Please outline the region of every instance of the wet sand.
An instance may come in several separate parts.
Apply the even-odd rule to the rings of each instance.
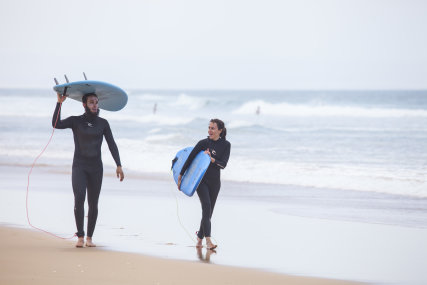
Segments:
[[[253,284],[298,284],[302,285],[317,284],[362,284],[351,282],[303,277],[296,277],[248,269],[193,262],[162,259],[138,254],[116,252],[104,250],[100,248],[75,248],[73,241],[62,240],[42,233],[29,230],[6,227],[0,227],[0,233],[2,237],[0,245],[0,284],[32,284],[36,285],[63,284],[115,284]]]
[[[215,280],[214,284],[226,284],[226,279],[212,279],[211,275],[222,275],[226,272],[255,272],[260,279],[239,277],[229,284],[244,284],[254,282],[266,284],[276,284],[263,276],[275,276],[280,279],[279,284],[306,284],[307,280],[347,280],[378,284],[426,284],[427,274],[425,270],[427,229],[378,224],[385,217],[393,217],[402,213],[391,207],[381,212],[377,200],[392,205],[399,203],[409,209],[420,206],[425,200],[412,201],[385,196],[367,196],[363,193],[344,193],[323,189],[310,189],[278,188],[274,185],[239,183],[225,181],[215,210],[213,222],[215,242],[219,245],[216,253],[211,254],[205,249],[198,252],[194,246],[194,231],[199,227],[201,210],[197,196],[190,198],[178,192],[173,181],[168,177],[127,172],[125,180],[121,183],[117,181],[112,168],[105,167],[103,187],[100,198],[100,209],[94,240],[98,249],[74,249],[74,241],[63,241],[38,232],[29,231],[26,213],[26,189],[29,166],[0,164],[0,226],[15,227],[24,233],[21,241],[11,244],[15,239],[2,232],[1,265],[1,278],[11,278],[6,282],[0,279],[0,284],[28,284],[28,280],[43,274],[60,272],[54,266],[63,266],[61,272],[71,271],[62,277],[62,284],[76,277],[70,274],[81,267],[86,266],[81,273],[94,274],[91,280],[99,279],[104,283],[104,275],[118,283],[112,276],[115,269],[124,266],[118,278],[124,278],[120,283],[126,284],[128,276],[136,274],[140,277],[128,277],[139,284],[169,284],[165,277],[174,278],[184,284],[192,284],[187,278],[194,278],[195,282],[202,280]],[[31,222],[36,226],[64,237],[72,236],[75,231],[70,167],[39,166],[33,170],[29,192],[28,208]],[[116,261],[121,255],[146,260],[135,268],[136,273],[132,273],[124,256],[119,263],[103,263]],[[197,278],[193,275],[200,268],[210,270],[221,267],[221,273],[207,271]],[[369,221],[358,213],[376,210],[375,214],[368,215]],[[190,267],[177,270],[168,268],[163,262],[172,268],[182,264]],[[412,210],[401,217],[406,220],[416,215],[410,215]],[[139,279],[147,275],[152,277],[143,282]],[[42,280],[54,279],[56,275],[46,276]],[[152,272],[161,272],[168,276],[157,276]],[[25,277],[25,282],[20,283],[19,275]],[[67,260],[77,254],[72,264]],[[350,215],[357,218],[353,221],[346,218]],[[147,270],[155,262],[157,267]],[[52,252],[46,256],[45,248]],[[368,200],[371,204],[359,203]],[[101,267],[91,267],[99,263]]]

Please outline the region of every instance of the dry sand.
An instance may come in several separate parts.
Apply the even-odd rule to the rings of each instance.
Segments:
[[[76,284],[82,285],[87,284],[95,285],[122,284],[198,284],[298,284],[302,285],[309,284],[360,284],[362,283],[323,279],[291,276],[249,269],[215,265],[206,263],[170,260],[137,254],[108,251],[98,248],[74,248],[74,241],[58,239],[43,233],[22,229],[6,227],[0,227],[1,242],[0,247],[0,284],[4,285],[23,284],[46,285],[53,284],[57,285]]]

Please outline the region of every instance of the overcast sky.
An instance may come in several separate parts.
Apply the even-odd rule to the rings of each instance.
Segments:
[[[51,88],[54,76],[63,81],[64,73],[73,81],[82,79],[84,70],[90,79],[110,82],[124,88],[193,89],[427,89],[427,1],[365,0],[261,0],[257,1],[245,0],[168,0],[139,1],[75,0],[71,1],[53,0],[0,0],[0,87]]]

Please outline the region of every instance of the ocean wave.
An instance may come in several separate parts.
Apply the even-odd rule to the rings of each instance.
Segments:
[[[145,92],[143,93],[129,93],[129,98],[133,98],[132,99],[144,102],[161,102],[168,101],[170,98],[170,96],[159,94]]]
[[[177,116],[164,116],[156,114],[152,114],[143,116],[111,113],[105,116],[108,120],[123,121],[127,121],[141,123],[153,123],[158,125],[169,126],[174,126],[178,125],[187,124],[191,122],[194,119],[192,118]]]
[[[249,121],[239,120],[237,121],[231,121],[226,125],[227,129],[237,129],[241,128],[256,127],[261,127],[257,124]]]
[[[291,185],[344,190],[373,192],[420,197],[427,197],[427,181],[425,176],[418,171],[400,170],[393,171],[388,169],[365,166],[341,165],[321,165],[310,163],[290,163],[279,161],[266,161],[256,160],[240,157],[233,157],[226,170],[222,175],[223,179],[234,181],[246,182]]]
[[[258,109],[260,115],[298,117],[331,117],[335,116],[342,117],[355,117],[388,118],[411,117],[427,117],[427,110],[421,109],[394,109],[361,107],[351,106],[325,105],[310,105],[282,103],[271,103],[261,100],[254,100],[243,104],[243,105],[231,112],[234,114],[241,115],[252,115],[256,114]]]
[[[165,142],[169,141],[173,141],[177,139],[179,136],[176,134],[159,134],[157,135],[151,135],[145,138],[145,141],[152,143],[160,142],[165,141]]]
[[[200,97],[191,96],[183,93],[181,94],[180,94],[176,100],[173,105],[182,106],[186,107],[190,110],[196,110],[201,108],[205,106],[208,102],[208,100],[204,98],[198,98]]]
[[[49,118],[53,115],[49,114],[42,114],[34,112],[33,113],[19,114],[13,111],[7,112],[7,111],[5,112],[0,112],[0,117],[20,118]]]
[[[232,181],[289,185],[346,190],[373,192],[420,197],[427,197],[427,181],[422,169],[404,169],[398,168],[392,169],[386,165],[382,166],[343,164],[307,162],[288,162],[284,161],[259,159],[235,154],[230,159],[228,166],[222,173],[223,179]],[[164,135],[151,135],[144,140],[124,139],[118,139],[117,142],[123,156],[127,163],[127,167],[137,171],[168,173],[170,168],[170,161],[179,149],[186,146],[179,143],[172,144],[168,142],[180,140],[176,134]],[[150,164],[140,163],[142,161],[150,161]],[[103,157],[110,159],[108,154]]]
[[[272,126],[271,122],[259,121],[254,122],[249,120],[230,120],[226,126],[228,130],[233,130],[234,132],[251,130],[255,133],[255,128],[257,133],[262,132],[291,133],[316,133],[339,132],[348,132],[379,133],[396,132],[409,134],[415,132],[420,132],[420,130],[427,130],[427,127],[421,128],[419,125],[411,126],[404,125],[406,126],[401,127],[394,125],[390,126],[386,126],[382,125],[377,127],[371,126],[362,127],[357,125],[337,126],[330,126],[314,127],[305,125],[300,127],[284,127]]]
[[[240,120],[236,120],[238,121],[231,121],[227,123],[226,128],[231,131],[235,134],[237,134],[241,132],[250,133],[267,133],[287,132],[291,129],[285,129],[281,128],[273,127],[267,124],[268,125],[260,124],[262,123]],[[295,129],[295,132],[299,131],[300,132],[303,130],[299,129]]]

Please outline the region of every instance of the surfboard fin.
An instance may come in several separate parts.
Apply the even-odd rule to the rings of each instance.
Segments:
[[[86,81],[87,79],[85,72],[83,72],[83,74]]]
[[[69,83],[69,81],[66,75],[64,73],[64,76],[66,80],[67,83]]]
[[[55,84],[58,85],[59,85],[59,83],[57,79],[55,78],[54,77]]]
[[[171,169],[172,170],[174,165],[178,159],[178,157],[176,157],[172,160],[172,164]]]

